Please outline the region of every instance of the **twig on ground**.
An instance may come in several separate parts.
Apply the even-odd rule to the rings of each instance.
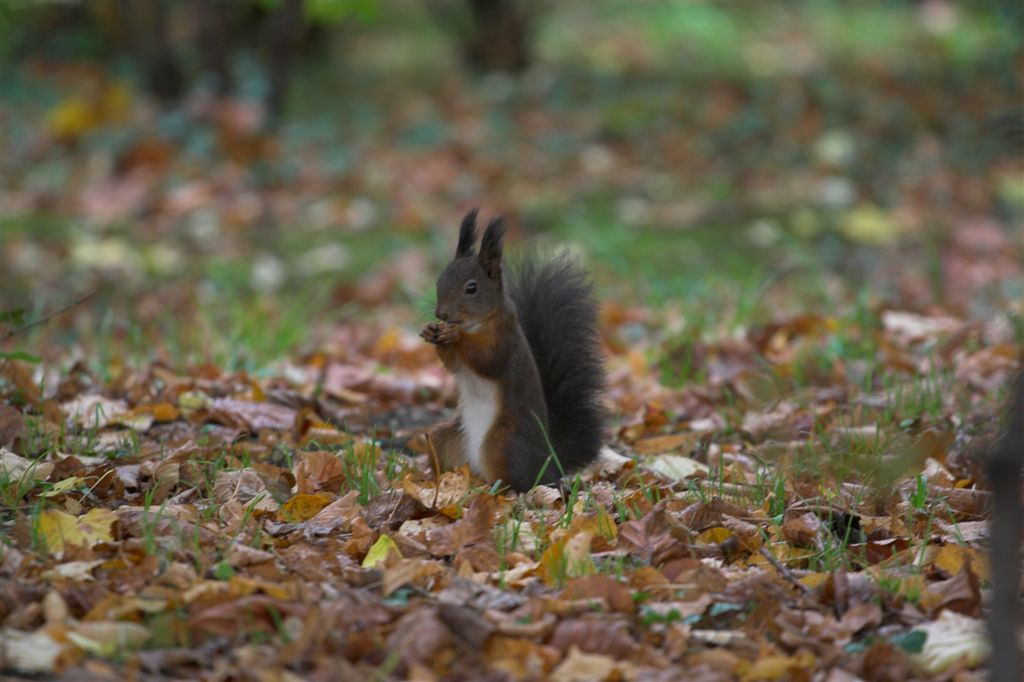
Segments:
[[[0,340],[0,344],[4,343],[16,336],[30,329],[43,324],[51,319],[64,313],[82,303],[97,293],[97,288],[60,308],[44,315],[37,319],[9,332]]]
[[[435,477],[435,494],[430,508],[436,509],[437,502],[439,495],[441,476],[441,468],[439,458],[428,432],[425,436],[429,452],[431,456]]]
[[[810,589],[798,580],[794,574],[788,568],[778,561],[763,544],[759,549],[759,553],[787,580],[796,586],[805,594],[809,593]]]

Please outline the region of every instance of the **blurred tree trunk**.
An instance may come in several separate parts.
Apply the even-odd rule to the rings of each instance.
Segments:
[[[228,10],[225,0],[195,0],[195,6],[199,46],[202,57],[203,70],[211,74],[215,80],[215,91],[222,96],[233,92],[234,84],[230,68],[229,58],[231,38],[228,22]]]
[[[458,48],[465,63],[477,71],[504,71],[517,73],[526,69],[531,63],[532,51],[531,37],[535,18],[547,8],[544,0],[425,0],[427,8],[437,21],[454,34],[459,43]]]
[[[1022,679],[1020,641],[1021,607],[1020,593],[1021,575],[1021,535],[1024,524],[1021,495],[1021,477],[1024,466],[1024,373],[1020,373],[1011,384],[1007,429],[988,460],[988,473],[993,490],[990,539],[993,594],[989,619],[989,633],[992,646],[990,680],[994,682],[1017,682]]]
[[[184,76],[170,43],[168,31],[168,11],[171,0],[152,0],[148,2],[139,2],[132,0],[121,0],[122,11],[131,30],[134,51],[140,60],[147,89],[163,101],[172,101],[180,97],[184,89]]]
[[[284,0],[274,10],[269,20],[268,52],[267,57],[270,87],[267,99],[267,105],[271,122],[278,122],[283,111],[290,79],[293,58],[298,49],[304,24],[304,0]]]
[[[468,63],[475,68],[486,71],[522,72],[530,65],[530,32],[532,21],[532,12],[537,9],[520,0],[467,0],[473,23],[469,34],[465,38],[463,47]]]

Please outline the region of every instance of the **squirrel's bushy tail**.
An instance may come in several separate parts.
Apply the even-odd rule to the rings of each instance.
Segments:
[[[565,253],[544,261],[533,255],[512,265],[508,291],[538,367],[549,418],[549,438],[565,472],[585,466],[596,457],[602,443],[604,416],[601,397],[605,384],[605,374],[598,328],[598,307],[587,275],[575,258]],[[545,478],[550,480],[558,477],[557,467],[551,465]]]

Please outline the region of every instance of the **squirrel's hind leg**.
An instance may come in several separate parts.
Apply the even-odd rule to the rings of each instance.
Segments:
[[[457,420],[452,420],[441,425],[429,432],[430,442],[436,452],[442,471],[447,471],[457,468],[465,463],[463,452],[464,448],[462,431]]]

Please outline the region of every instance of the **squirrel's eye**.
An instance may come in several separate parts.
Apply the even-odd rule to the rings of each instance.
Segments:
[[[465,292],[471,295],[477,293],[477,284],[475,280],[469,280],[465,286]]]

